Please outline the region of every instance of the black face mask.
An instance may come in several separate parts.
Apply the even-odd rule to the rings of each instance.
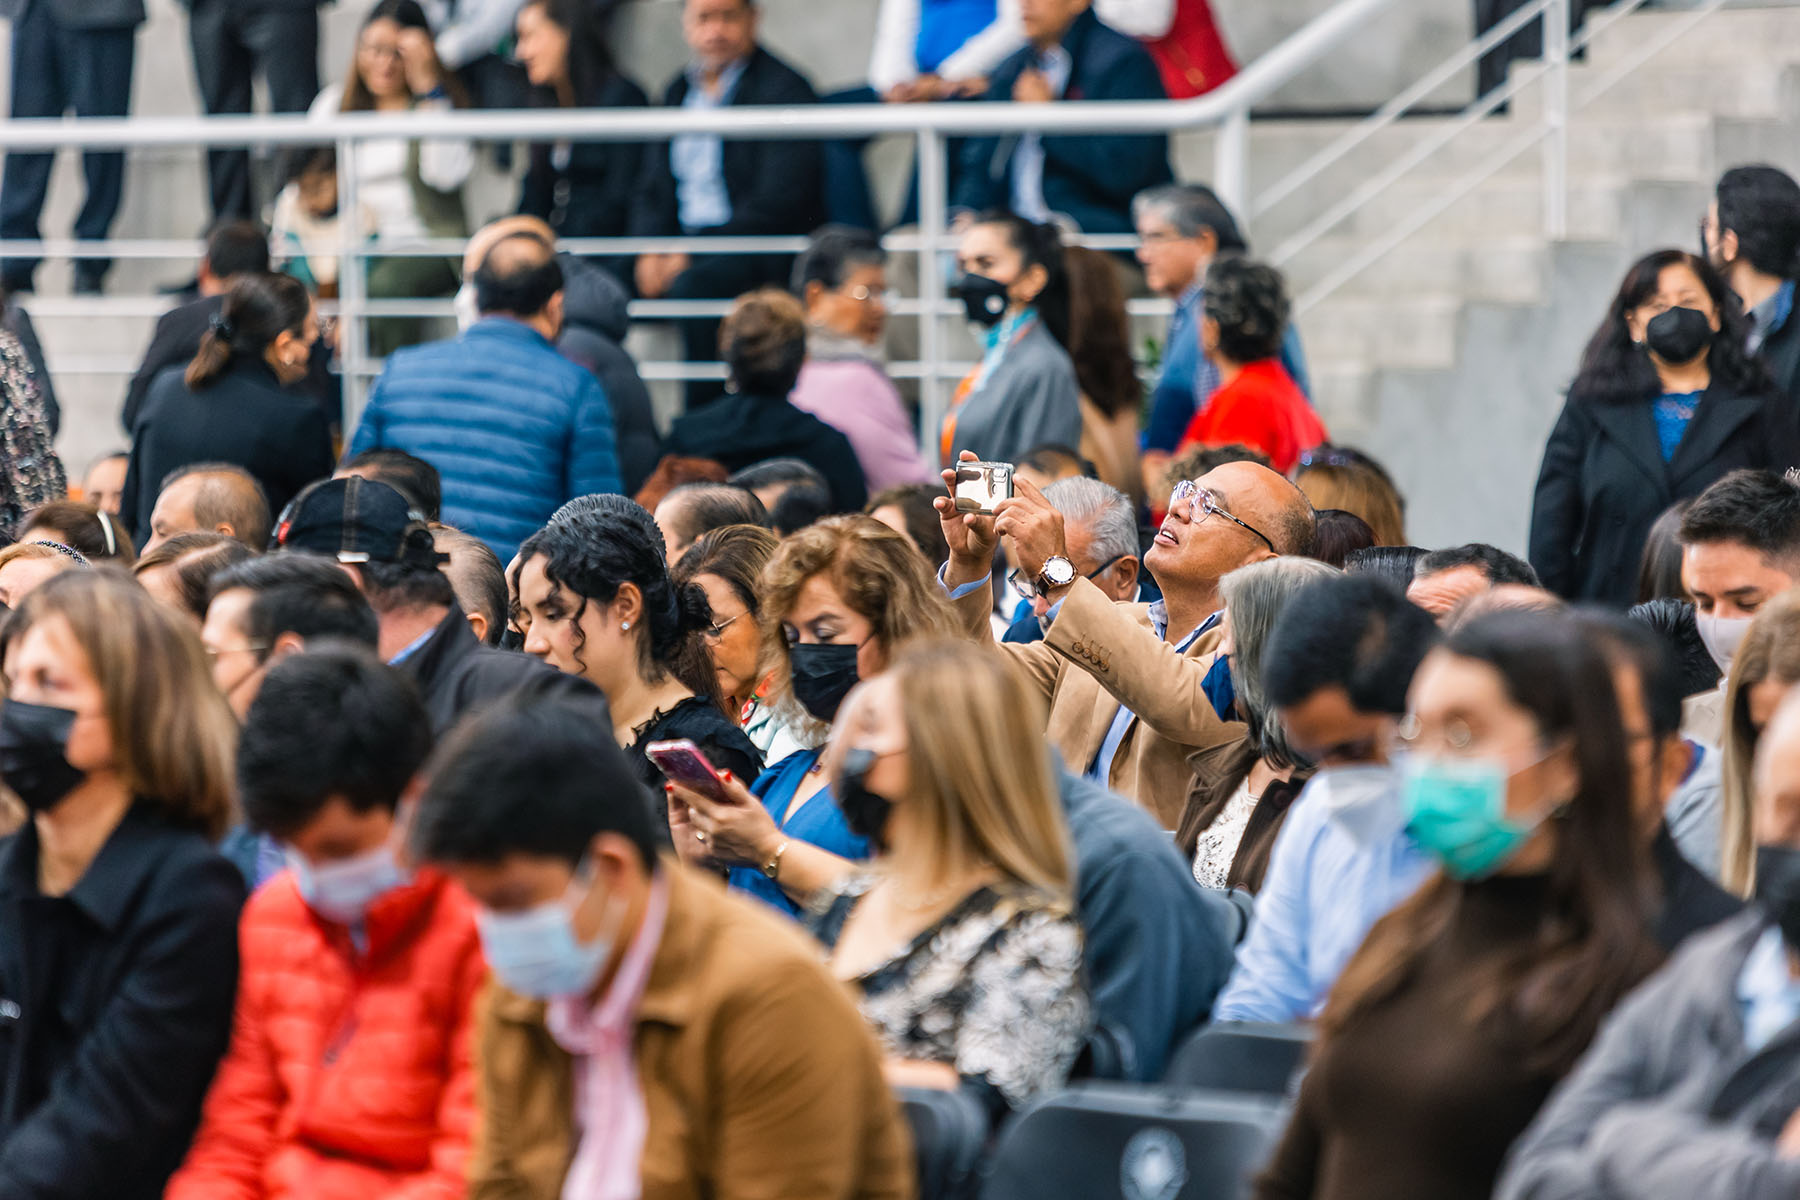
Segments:
[[[1705,314],[1691,308],[1671,308],[1651,319],[1646,326],[1646,346],[1667,364],[1680,365],[1690,363],[1705,350],[1715,334]]]
[[[954,289],[963,302],[968,320],[985,327],[992,327],[1001,321],[1009,304],[1008,285],[987,277],[971,273],[963,276]]]
[[[1756,849],[1756,873],[1755,896],[1759,905],[1780,927],[1784,939],[1790,947],[1800,948],[1800,849],[1778,846],[1761,846]]]
[[[846,752],[835,791],[838,804],[851,831],[858,836],[867,839],[878,850],[885,850],[885,831],[893,804],[890,799],[867,788],[864,781],[879,756],[872,751],[858,749]]]
[[[62,801],[87,775],[68,764],[65,755],[68,738],[77,714],[72,710],[8,700],[0,704],[0,777],[32,813],[49,811]]]
[[[859,681],[857,662],[859,646],[840,643],[794,644],[789,647],[792,685],[794,696],[810,714],[822,721],[831,722],[843,700]]]

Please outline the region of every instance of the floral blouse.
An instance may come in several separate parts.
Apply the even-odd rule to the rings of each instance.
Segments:
[[[982,887],[885,962],[855,979],[862,992],[860,1007],[890,1056],[951,1064],[965,1080],[995,1091],[1007,1106],[1016,1108],[1065,1084],[1092,1025],[1092,1009],[1083,971],[1083,935],[1069,906],[1026,889]],[[878,879],[866,871],[845,878],[816,897],[809,924],[828,950],[835,946],[850,913]]]

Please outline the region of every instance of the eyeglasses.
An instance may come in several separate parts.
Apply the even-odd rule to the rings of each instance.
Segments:
[[[1303,452],[1298,459],[1298,464],[1301,468],[1324,467],[1352,467],[1361,465],[1364,460],[1362,456],[1353,452],[1339,449],[1319,448]]]
[[[854,301],[865,305],[874,302],[879,302],[885,307],[893,307],[898,301],[898,293],[895,289],[876,290],[862,285],[842,289],[842,294]]]
[[[371,58],[390,59],[399,60],[403,58],[403,53],[398,44],[377,42],[366,42],[358,45],[358,52]]]
[[[1039,594],[1034,577],[1028,577],[1023,568],[1018,568],[1010,572],[1007,578],[1012,587],[1022,596],[1029,599],[1036,598]],[[1127,555],[1121,553],[1084,576],[1091,582]]]
[[[1192,240],[1173,230],[1156,230],[1140,234],[1140,242],[1145,245],[1158,245],[1171,243],[1179,241]]]
[[[1200,524],[1209,517],[1217,515],[1247,531],[1260,540],[1274,553],[1279,553],[1270,538],[1253,526],[1227,511],[1218,504],[1212,493],[1202,488],[1195,481],[1184,480],[1175,484],[1172,490],[1169,505],[1171,511],[1182,502],[1197,501],[1202,514],[1195,518],[1190,510],[1190,521],[1194,524]]]
[[[726,629],[737,620],[749,615],[749,611],[745,610],[723,622],[709,625],[703,632],[708,641],[717,642],[721,640]]]
[[[260,643],[247,643],[241,646],[227,647],[218,647],[210,645],[202,646],[209,661],[216,662],[222,655],[237,653],[261,653],[271,648],[268,644]]]

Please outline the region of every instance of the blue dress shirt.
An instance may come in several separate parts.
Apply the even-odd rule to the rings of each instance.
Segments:
[[[712,228],[729,223],[733,210],[723,175],[723,142],[717,135],[685,134],[674,137],[670,143],[670,167],[676,180],[679,220],[685,230]],[[716,109],[729,104],[745,71],[748,60],[741,60],[722,70],[712,91],[706,89],[702,69],[696,64],[686,68],[689,87],[682,105],[688,109]]]
[[[1435,868],[1405,831],[1397,771],[1387,766],[1356,766],[1320,771],[1299,795],[1275,841],[1266,878],[1257,898],[1254,925],[1239,951],[1236,967],[1213,1013],[1216,1021],[1293,1022],[1314,1018],[1342,970],[1375,922],[1413,893]]]

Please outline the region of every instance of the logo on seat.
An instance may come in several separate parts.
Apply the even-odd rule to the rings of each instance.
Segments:
[[[1174,1200],[1188,1179],[1183,1144],[1176,1135],[1164,1128],[1154,1126],[1139,1131],[1127,1144],[1121,1162],[1121,1187],[1126,1200]]]

